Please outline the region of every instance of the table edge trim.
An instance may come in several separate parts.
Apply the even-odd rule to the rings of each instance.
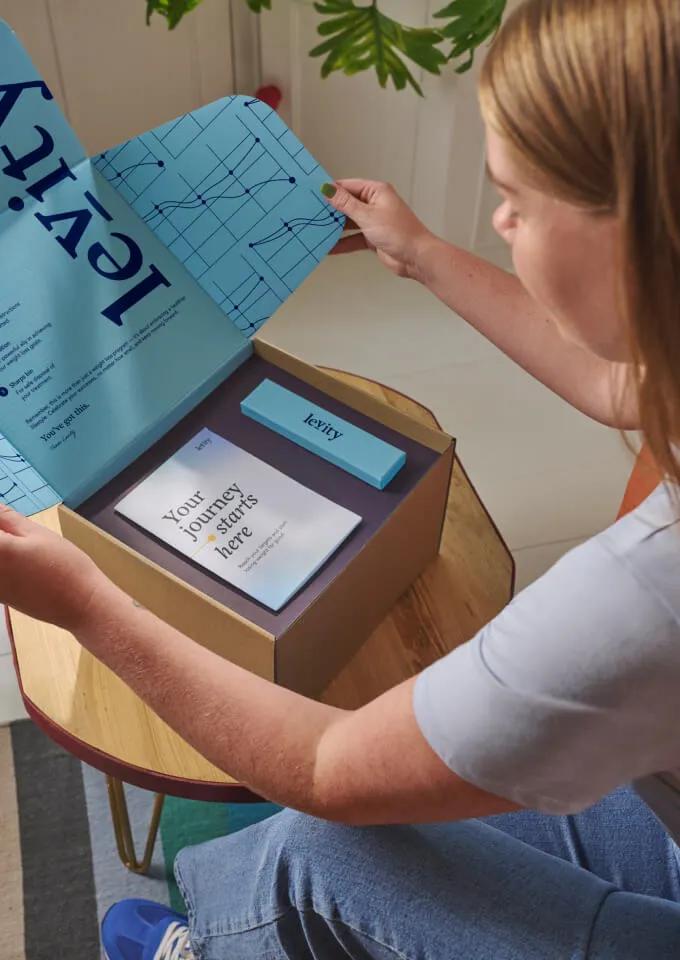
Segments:
[[[5,607],[5,618],[17,680],[23,703],[31,720],[58,745],[82,761],[103,773],[127,783],[152,792],[188,799],[212,802],[228,802],[237,803],[264,802],[263,798],[239,783],[225,784],[214,781],[199,781],[150,770],[123,761],[82,740],[58,724],[33,703],[25,692],[17,659],[10,609]]]

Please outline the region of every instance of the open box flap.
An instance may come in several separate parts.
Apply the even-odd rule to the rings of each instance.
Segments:
[[[45,155],[54,158],[63,157],[66,164],[73,169],[86,158],[86,153],[53,96],[10,27],[0,19],[0,134],[2,174],[0,178],[0,211],[6,211],[10,199],[28,185],[26,181],[30,167],[22,170],[20,164],[13,169],[12,160],[18,158],[30,158],[31,152],[37,149],[45,151]],[[30,118],[23,105],[30,102]],[[38,154],[33,159],[40,160]]]
[[[248,338],[308,274],[337,239],[343,220],[320,198],[318,187],[327,176],[265,104],[242,97],[226,98],[89,160],[10,28],[0,22],[0,434],[0,500],[17,492],[11,466],[23,462],[34,474],[35,493],[12,503],[29,514],[59,498],[74,506],[129,464],[233,371],[253,351]]]
[[[6,503],[25,515],[29,516],[56,505],[62,501],[61,497],[25,459],[6,437],[0,434],[0,502]]]
[[[9,27],[0,20],[0,48],[2,52],[2,98],[0,102],[0,125],[3,129],[2,144],[11,143],[15,155],[20,157],[25,155],[36,146],[35,126],[39,127],[53,139],[56,152],[74,167],[86,157],[85,152],[46,85],[36,73],[22,46],[16,41]],[[32,514],[60,502],[61,498],[6,437],[0,434],[0,502],[7,503],[24,514]],[[36,95],[33,106],[33,126],[26,125],[22,118],[12,109],[20,91],[11,84],[34,83]],[[17,193],[17,180],[3,175],[0,179],[0,210],[6,210],[9,199]],[[0,310],[0,354],[7,338],[3,336],[3,328],[9,325],[5,307]],[[3,152],[3,164],[11,163],[11,157]]]
[[[100,154],[93,162],[101,174],[110,182],[245,335],[251,337],[302,282],[337,242],[345,219],[324,201],[319,187],[330,178],[274,111],[258,99],[231,95]]]

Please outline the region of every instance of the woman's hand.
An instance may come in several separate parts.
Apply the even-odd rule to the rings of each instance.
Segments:
[[[359,234],[341,238],[332,253],[345,253],[360,249],[372,249],[390,270],[401,277],[419,278],[427,249],[438,240],[424,225],[390,185],[385,183],[358,179],[345,179],[323,186],[322,191],[330,204],[349,218],[348,229],[359,229]]]
[[[37,619],[53,623],[74,633],[86,621],[94,598],[102,587],[110,583],[105,576],[87,556],[66,540],[17,513],[7,506],[0,505],[0,601]]]

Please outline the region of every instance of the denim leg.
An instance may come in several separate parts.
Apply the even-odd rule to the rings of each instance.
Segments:
[[[648,956],[628,936],[624,953],[615,953],[618,910],[608,911],[605,925],[597,923],[604,904],[617,895],[613,885],[578,867],[533,848],[480,821],[422,827],[351,828],[285,812],[237,834],[180,852],[176,864],[177,878],[188,905],[193,948],[201,960],[393,960],[449,960],[604,960],[629,958],[663,960],[677,954],[666,951],[662,940]],[[644,905],[633,935],[646,944],[645,921],[654,929],[658,900]],[[663,937],[680,936],[680,908],[668,904],[671,913],[661,925]],[[598,953],[589,952],[596,935]]]
[[[614,792],[584,812],[568,816],[550,816],[531,811],[525,811],[486,818],[484,822],[536,848],[584,868],[621,890],[680,902],[680,871],[678,867],[678,849],[660,822],[632,788],[624,787]]]

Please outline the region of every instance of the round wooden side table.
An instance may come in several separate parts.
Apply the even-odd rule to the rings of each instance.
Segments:
[[[150,864],[165,794],[200,800],[242,802],[260,799],[202,757],[151,711],[122,681],[87,652],[66,632],[11,610],[7,617],[17,674],[27,712],[46,733],[68,751],[107,774],[110,804],[118,850],[122,862],[132,871],[145,872]],[[356,708],[419,671],[466,640],[502,609],[512,596],[514,577],[513,558],[459,462],[455,461],[440,555],[408,590],[387,617],[324,692],[323,701],[345,708]],[[122,783],[132,784],[154,791],[157,795],[144,853],[136,856]],[[349,374],[332,371],[335,376],[365,390],[427,424],[437,426],[434,415],[411,399],[379,384]],[[52,508],[34,519],[59,532],[58,512]]]

